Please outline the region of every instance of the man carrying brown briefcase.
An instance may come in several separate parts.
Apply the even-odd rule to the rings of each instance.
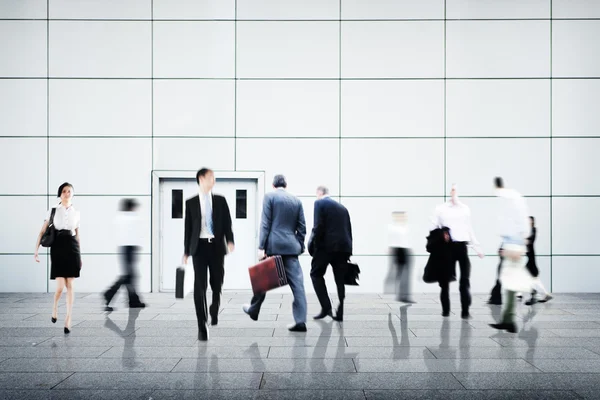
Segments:
[[[275,175],[273,182],[274,191],[264,196],[259,243],[259,253],[258,258],[262,260],[266,255],[271,256],[278,255],[282,258],[288,283],[294,296],[293,307],[294,324],[288,327],[289,331],[306,332],[307,305],[303,281],[303,275],[298,256],[304,252],[305,248],[304,242],[306,234],[306,227],[302,203],[298,198],[286,191],[287,183],[283,175]],[[257,320],[261,306],[267,293],[261,293],[253,296],[250,305],[244,305],[243,309],[253,320]]]

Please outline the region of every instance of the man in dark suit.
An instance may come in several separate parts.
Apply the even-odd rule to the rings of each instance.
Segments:
[[[286,191],[287,183],[283,175],[275,175],[273,182],[274,191],[264,196],[259,243],[258,258],[262,259],[266,256],[280,255],[283,260],[286,276],[294,297],[293,306],[293,315],[296,323],[288,327],[289,331],[300,332],[306,332],[306,323],[307,305],[303,281],[303,275],[298,256],[304,252],[305,247],[304,243],[306,232],[306,227],[302,203],[297,197]],[[253,320],[257,320],[261,306],[267,294],[263,293],[253,296],[250,305],[244,305],[243,309]]]
[[[311,277],[315,291],[321,305],[321,312],[313,319],[320,319],[330,316],[335,320],[343,321],[343,307],[345,295],[345,276],[347,262],[352,253],[352,232],[350,219],[348,211],[343,205],[330,198],[326,187],[320,185],[317,189],[317,200],[314,204],[314,224],[309,244],[309,252],[313,257],[311,268]],[[335,318],[332,313],[332,305],[327,290],[324,278],[327,267],[330,263],[332,267],[340,301]]]
[[[194,299],[199,330],[199,340],[206,341],[208,337],[206,296],[208,271],[210,271],[210,284],[212,292],[212,303],[210,307],[211,325],[217,325],[220,302],[220,298],[224,275],[224,257],[226,253],[234,251],[234,239],[232,229],[232,222],[227,202],[223,196],[213,194],[212,189],[215,183],[214,171],[203,167],[197,173],[196,178],[199,185],[199,195],[192,197],[186,201],[185,219],[185,231],[183,265],[187,264],[189,255],[192,256],[195,274],[194,291]]]

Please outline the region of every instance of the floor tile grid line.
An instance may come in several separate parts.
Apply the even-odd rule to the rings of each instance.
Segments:
[[[75,375],[75,372],[74,372],[72,373],[71,373],[66,377],[56,384],[50,388],[50,390],[54,389],[61,384],[74,375]]]
[[[96,357],[95,358],[97,359],[101,359],[103,355],[110,351],[115,347],[113,346],[109,346],[109,348]]]
[[[183,359],[184,358],[180,358],[179,360],[173,367],[169,372],[170,373],[174,371],[176,367],[180,364]]]

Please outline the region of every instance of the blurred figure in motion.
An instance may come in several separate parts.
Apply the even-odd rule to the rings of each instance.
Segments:
[[[527,269],[533,278],[532,285],[532,292],[531,299],[524,304],[528,305],[532,305],[538,302],[547,302],[553,298],[544,287],[539,277],[539,270],[536,263],[535,257],[534,244],[536,237],[537,230],[535,226],[535,218],[530,215],[531,234],[527,240],[527,254],[528,260],[526,266]],[[538,301],[535,296],[537,292],[545,296]]]
[[[392,261],[392,267],[390,272],[390,276],[393,281],[397,300],[406,303],[415,303],[412,298],[410,286],[412,259],[408,238],[407,215],[404,211],[396,211],[392,213],[392,218],[391,222],[388,226],[388,243],[390,250]]]
[[[317,199],[314,204],[314,225],[308,245],[309,254],[313,256],[311,267],[311,277],[315,291],[321,306],[321,312],[313,318],[317,320],[330,316],[337,321],[343,321],[345,290],[345,276],[348,260],[352,254],[352,231],[350,217],[346,207],[330,198],[328,187],[320,186],[316,189]],[[339,305],[335,316],[333,316],[331,303],[324,278],[328,265],[332,266],[339,299]]]
[[[483,254],[479,249],[479,245],[475,237],[471,224],[471,213],[469,207],[458,199],[457,185],[453,183],[450,194],[450,199],[446,202],[436,207],[430,231],[444,227],[449,228],[452,259],[452,266],[453,270],[457,261],[459,263],[460,271],[459,287],[461,303],[461,316],[464,320],[470,318],[469,312],[469,308],[471,304],[470,283],[470,276],[471,266],[467,246],[472,246],[480,258],[483,258]],[[443,310],[443,316],[449,316],[450,310],[449,288],[443,286],[440,281],[442,292],[445,298],[442,300]]]
[[[146,305],[140,300],[135,287],[137,276],[134,265],[137,259],[137,254],[140,248],[141,235],[141,222],[138,212],[139,205],[135,199],[122,199],[120,209],[115,220],[115,227],[120,253],[123,275],[104,293],[105,305],[105,311],[114,311],[110,304],[113,298],[121,286],[124,285],[128,291],[129,305],[130,308],[144,308]]]
[[[497,276],[496,283],[491,292],[491,294],[487,304],[494,305],[502,305],[501,285],[500,278],[499,279],[503,260],[502,251],[502,243],[498,251],[499,259],[499,263],[497,269]]]
[[[502,178],[495,178],[496,196],[500,199],[499,206],[499,232],[502,239],[502,251],[503,261],[500,273],[500,281],[506,292],[505,308],[500,323],[490,324],[494,328],[512,333],[517,333],[517,327],[515,322],[516,292],[528,292],[531,288],[531,276],[526,268],[526,262],[524,257],[526,252],[526,240],[530,235],[530,225],[527,205],[522,195],[513,189],[505,189]]]

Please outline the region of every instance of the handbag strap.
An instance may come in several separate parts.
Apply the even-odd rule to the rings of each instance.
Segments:
[[[55,215],[56,209],[56,207],[53,207],[51,213],[50,219],[49,221],[49,225],[47,226],[53,226],[53,220]]]

